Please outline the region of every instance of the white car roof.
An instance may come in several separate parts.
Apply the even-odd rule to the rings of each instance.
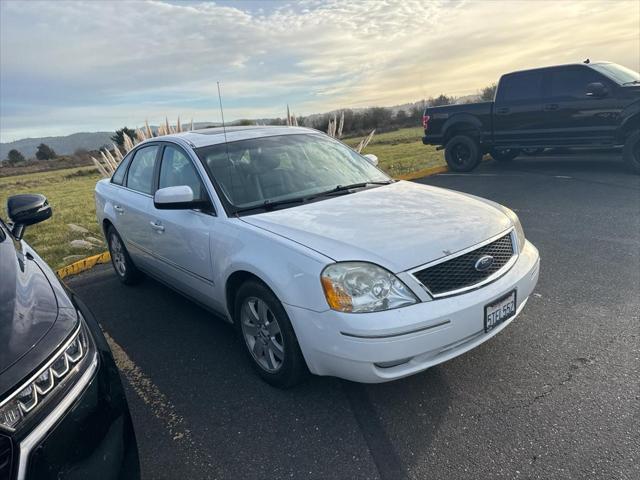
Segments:
[[[255,138],[273,136],[312,133],[322,133],[317,130],[303,127],[277,126],[238,126],[238,127],[226,127],[226,140],[230,142]],[[213,145],[225,143],[225,133],[222,127],[209,128],[179,133],[154,138],[149,140],[168,140],[179,139],[187,142],[194,148],[198,148]]]

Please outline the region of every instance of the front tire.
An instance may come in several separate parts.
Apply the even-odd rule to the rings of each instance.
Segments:
[[[624,146],[623,152],[623,156],[624,160],[635,173],[640,174],[640,129],[628,136]]]
[[[491,157],[495,160],[502,162],[509,162],[515,159],[521,152],[517,149],[499,149],[495,148],[491,150]]]
[[[107,233],[107,241],[113,267],[115,272],[122,283],[128,285],[132,285],[138,283],[142,280],[142,274],[133,263],[121,238],[113,226],[109,226]]]
[[[469,135],[461,134],[453,137],[446,143],[445,150],[445,159],[450,169],[456,172],[467,172],[472,170],[480,163],[482,156],[478,141]]]
[[[236,329],[241,342],[254,370],[268,383],[279,388],[289,388],[301,382],[308,375],[308,370],[291,323],[281,303],[269,288],[257,281],[248,281],[239,288],[235,298],[234,313]]]

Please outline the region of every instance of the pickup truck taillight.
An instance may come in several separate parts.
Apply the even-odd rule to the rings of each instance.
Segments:
[[[422,124],[425,130],[427,130],[428,126],[428,123],[430,119],[430,116],[428,115],[423,115],[422,120]]]

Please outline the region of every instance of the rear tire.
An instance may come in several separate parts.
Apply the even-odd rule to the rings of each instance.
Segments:
[[[635,173],[640,174],[640,130],[638,130],[629,135],[626,140],[623,151],[623,156],[624,160]]]
[[[465,134],[454,135],[446,144],[445,149],[445,159],[450,169],[456,172],[468,172],[474,169],[480,163],[482,156],[478,141],[474,138]]]
[[[308,374],[308,369],[289,318],[281,303],[271,290],[259,281],[251,280],[241,285],[236,294],[234,306],[234,321],[239,338],[245,352],[254,370],[264,381],[278,388],[289,388],[301,382]]]
[[[113,267],[116,274],[122,283],[128,285],[133,285],[140,282],[144,278],[142,274],[133,263],[121,238],[113,226],[109,226],[107,232],[107,241]]]
[[[495,148],[491,150],[491,157],[495,160],[501,162],[509,162],[515,159],[521,152],[517,149],[501,149]]]

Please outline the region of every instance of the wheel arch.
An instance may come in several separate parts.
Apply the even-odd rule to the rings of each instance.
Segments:
[[[478,118],[470,114],[458,114],[447,120],[443,126],[444,136],[443,134],[444,142],[445,143],[455,135],[467,133],[478,138],[480,137],[482,125]]]
[[[247,270],[237,270],[229,275],[225,283],[225,304],[231,322],[235,323],[235,302],[236,294],[241,285],[251,280],[259,282],[268,288],[278,298],[278,296],[270,286],[261,277],[254,273]]]

